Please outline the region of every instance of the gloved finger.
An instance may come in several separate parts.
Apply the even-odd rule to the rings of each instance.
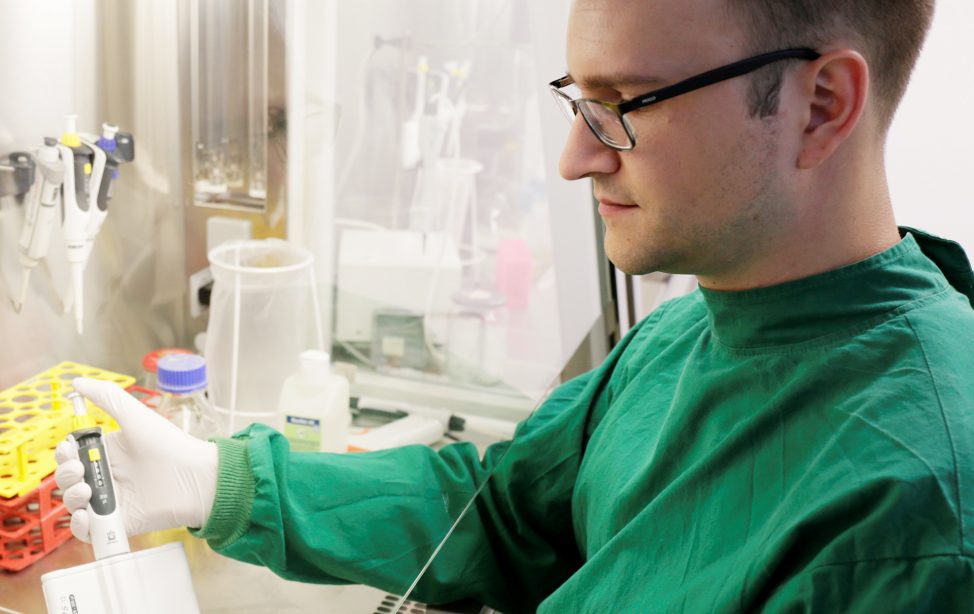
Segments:
[[[143,414],[153,414],[142,403],[112,382],[87,378],[75,378],[72,383],[76,391],[112,416],[119,424],[123,431]]]
[[[90,516],[86,509],[79,509],[71,515],[70,525],[72,534],[77,538],[83,542],[90,543]]]
[[[65,507],[73,514],[87,507],[90,501],[92,493],[90,486],[84,482],[80,482],[64,490],[62,496]]]
[[[72,460],[76,460],[79,458],[78,453],[78,447],[76,441],[69,435],[67,439],[58,444],[55,450],[55,458],[57,463],[60,464]]]
[[[80,460],[76,458],[66,461],[58,465],[55,471],[55,481],[60,489],[65,490],[82,481],[84,477],[84,467]]]

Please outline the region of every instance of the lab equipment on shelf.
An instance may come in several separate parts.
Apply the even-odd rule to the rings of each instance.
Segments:
[[[423,233],[414,231],[364,230],[351,229],[342,231],[338,255],[335,337],[340,341],[350,343],[372,343],[375,337],[376,314],[395,314],[389,309],[396,309],[417,315],[425,320],[426,333],[435,341],[444,342],[446,333],[445,326],[438,327],[428,316],[437,315],[441,318],[451,310],[451,295],[460,289],[462,268],[456,243],[446,233]]]

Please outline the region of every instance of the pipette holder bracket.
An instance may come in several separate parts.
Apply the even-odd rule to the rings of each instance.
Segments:
[[[14,152],[9,154],[4,158],[0,158],[0,197],[11,196],[23,196],[28,192],[33,184],[35,176],[35,163],[32,157],[26,152]]]

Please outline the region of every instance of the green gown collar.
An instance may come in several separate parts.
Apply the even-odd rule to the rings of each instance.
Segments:
[[[962,249],[955,243],[909,228],[903,228],[900,233],[904,238],[891,248],[864,260],[829,272],[769,287],[737,292],[718,291],[699,288],[708,312],[709,324],[716,339],[724,346],[741,349],[770,348],[819,341],[825,342],[849,336],[950,291],[951,286],[966,296],[974,307],[974,274]]]

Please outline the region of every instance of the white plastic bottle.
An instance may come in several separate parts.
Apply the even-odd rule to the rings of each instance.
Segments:
[[[309,349],[300,355],[301,368],[299,372],[288,377],[283,386],[278,406],[278,418],[279,430],[289,439],[293,451],[347,452],[348,431],[351,421],[349,390],[349,382],[345,377],[331,372],[329,353]]]

